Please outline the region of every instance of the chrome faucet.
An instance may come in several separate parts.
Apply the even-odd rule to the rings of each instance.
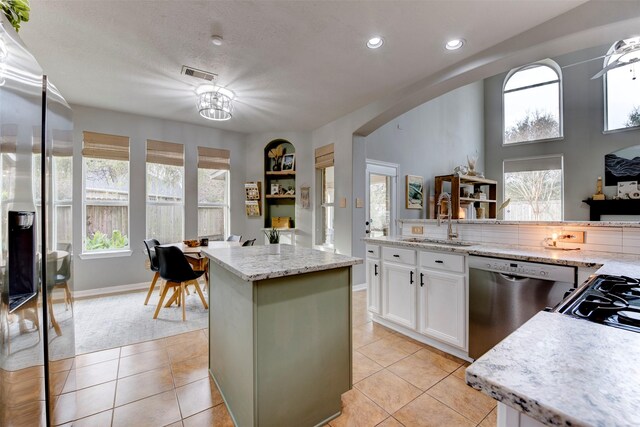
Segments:
[[[458,232],[453,232],[452,223],[452,214],[451,197],[449,193],[443,192],[439,196],[437,202],[437,214],[438,226],[442,225],[441,224],[442,214],[442,200],[446,198],[448,202],[447,215],[448,226],[447,231],[447,239],[452,240],[458,237]]]

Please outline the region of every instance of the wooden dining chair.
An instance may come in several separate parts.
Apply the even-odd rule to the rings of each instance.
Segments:
[[[157,255],[154,249],[160,244],[158,240],[154,239],[148,239],[143,241],[146,248],[149,259],[150,265],[150,270],[154,272],[154,275],[151,283],[145,300],[143,305],[147,305],[155,287],[156,283],[160,276],[159,272],[158,261]]]
[[[173,246],[164,247],[156,246],[155,250],[158,258],[159,272],[160,277],[166,281],[158,304],[155,311],[153,318],[157,319],[164,302],[169,289],[174,289],[174,293],[166,303],[166,307],[170,306],[175,300],[182,308],[182,319],[186,321],[186,286],[193,285],[201,300],[205,309],[209,309],[197,279],[204,274],[204,271],[197,271],[193,270],[180,249]]]

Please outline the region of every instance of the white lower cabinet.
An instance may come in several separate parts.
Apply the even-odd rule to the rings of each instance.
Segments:
[[[380,261],[376,259],[367,258],[366,263],[367,287],[367,302],[369,311],[376,314],[381,314],[381,274]]]
[[[462,348],[466,347],[466,310],[465,275],[422,268],[419,269],[418,306],[418,332],[454,346]]]
[[[416,329],[416,271],[415,266],[385,262],[383,266],[382,294],[382,317],[408,328]]]

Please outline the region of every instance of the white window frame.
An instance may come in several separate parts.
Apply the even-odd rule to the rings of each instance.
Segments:
[[[200,184],[199,179],[197,184],[198,186],[197,190],[198,196],[198,204],[197,208],[199,213],[200,208],[217,208],[222,207],[224,212],[224,232],[225,240],[230,234],[230,183],[231,179],[230,174],[230,170],[223,169],[219,169],[198,168],[198,173],[200,169],[211,171],[216,171],[226,173],[225,196],[224,194],[225,202],[221,203],[217,202],[200,202],[199,197],[199,188]],[[200,223],[197,224],[198,230],[198,234],[200,234],[199,231]]]
[[[318,169],[319,173],[320,192],[320,203],[319,201],[321,223],[320,230],[320,237],[318,245],[322,248],[333,250],[335,249],[335,235],[334,233],[334,244],[329,244],[326,242],[325,227],[325,222],[327,215],[328,208],[333,208],[333,228],[335,234],[335,214],[336,216],[335,204],[335,166],[328,166],[334,168],[334,201],[330,203],[325,201],[325,180],[326,168],[322,168]]]
[[[562,140],[564,139],[563,96],[563,78],[560,66],[554,61],[550,59],[545,59],[510,70],[504,80],[502,87],[502,146],[514,146],[518,145]],[[559,135],[556,137],[510,143],[505,142],[505,88],[509,80],[517,73],[536,66],[545,66],[553,70],[559,79],[541,84],[531,85],[507,91],[509,93],[529,89],[558,82],[559,86],[558,95],[559,117]]]
[[[603,133],[605,134],[622,132],[640,129],[640,126],[623,127],[619,128],[611,129],[608,128],[608,111],[609,107],[608,92],[608,73],[606,73],[602,76],[603,82],[603,92],[604,114]],[[603,62],[603,67],[607,67],[610,56],[614,49],[616,42],[609,49],[605,58]]]
[[[147,214],[149,205],[156,206],[182,206],[182,213],[181,236],[179,241],[183,241],[185,234],[185,184],[186,180],[185,173],[185,168],[184,164],[181,166],[176,166],[182,168],[182,189],[181,202],[177,202],[161,201],[163,202],[149,200],[148,188],[147,184],[148,174],[147,168],[149,164],[156,164],[166,166],[172,166],[177,167],[174,165],[167,165],[162,163],[146,162],[145,160],[145,211],[145,233],[146,239],[155,238],[157,237],[147,235],[146,214]],[[178,243],[176,242],[161,242],[164,243]]]
[[[88,203],[93,206],[112,206],[114,207],[127,206],[127,225],[130,231],[131,217],[130,201],[131,199],[131,165],[130,160],[117,160],[120,161],[126,161],[128,165],[127,171],[128,179],[128,196],[127,201],[115,202],[92,201],[87,203],[86,195],[86,176],[87,168],[86,161],[94,158],[82,156],[82,245],[80,259],[105,258],[119,256],[128,256],[132,254],[131,247],[131,242],[128,238],[128,243],[126,247],[122,248],[96,251],[86,251],[86,218],[87,220],[86,208]]]
[[[370,210],[370,174],[384,175],[390,177],[390,216],[389,235],[393,236],[397,235],[397,223],[398,201],[397,196],[398,192],[397,185],[399,173],[399,165],[397,164],[379,161],[371,159],[366,159],[366,175],[365,182],[366,186],[365,197],[365,221],[370,221],[371,217]],[[365,237],[369,237],[367,234]]]
[[[505,164],[505,162],[513,161],[522,161],[535,160],[547,158],[560,158],[561,168],[561,213],[561,217],[559,221],[564,221],[565,207],[565,186],[564,188],[565,180],[565,173],[564,154],[551,154],[549,155],[531,156],[527,157],[513,158],[509,158],[503,159],[502,164],[502,190],[503,200],[506,196]]]

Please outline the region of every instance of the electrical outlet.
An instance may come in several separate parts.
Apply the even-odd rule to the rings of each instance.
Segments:
[[[558,237],[556,241],[566,243],[584,243],[585,235],[585,231],[564,231]]]
[[[423,234],[423,227],[421,226],[412,226],[411,229],[411,233],[414,234],[419,234],[419,235]]]

